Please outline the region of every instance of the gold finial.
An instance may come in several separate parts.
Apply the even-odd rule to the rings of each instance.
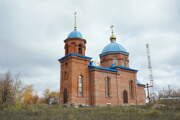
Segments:
[[[113,42],[117,39],[116,38],[114,34],[114,28],[113,30],[114,26],[115,25],[112,25],[110,26],[111,30],[111,37],[110,38],[111,42]]]
[[[76,19],[77,12],[74,12],[74,30],[77,30],[77,26]]]

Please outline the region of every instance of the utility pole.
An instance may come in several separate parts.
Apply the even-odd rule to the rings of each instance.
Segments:
[[[150,87],[148,83],[146,84],[147,92],[147,98],[150,103],[151,101],[149,90],[149,86]]]

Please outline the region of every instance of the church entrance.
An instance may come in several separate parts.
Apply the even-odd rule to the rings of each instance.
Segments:
[[[126,104],[128,103],[128,94],[126,90],[124,90],[123,93],[123,103]]]
[[[68,102],[68,91],[66,87],[64,90],[64,94],[63,98],[65,98],[63,100],[64,104]]]

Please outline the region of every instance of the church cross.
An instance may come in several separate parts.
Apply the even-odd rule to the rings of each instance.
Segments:
[[[111,32],[113,36],[114,32],[114,25],[112,25],[110,27],[112,32]]]
[[[74,12],[74,30],[78,29],[77,28],[76,18],[77,12]]]

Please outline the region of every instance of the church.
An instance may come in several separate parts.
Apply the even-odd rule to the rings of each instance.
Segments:
[[[74,29],[67,37],[64,41],[64,48],[65,56],[59,59],[60,67],[60,104],[84,105],[85,106],[103,106],[110,105],[114,106],[119,105],[129,105],[144,104],[146,95],[144,90],[145,86],[144,84],[138,82],[137,78],[137,74],[138,70],[134,69],[129,66],[129,53],[121,44],[117,43],[115,34],[114,36],[113,25],[112,28],[112,32],[110,38],[110,42],[107,44],[99,55],[100,59],[100,65],[96,66],[93,62],[91,57],[86,56],[86,47],[87,41],[77,29],[76,24]]]

